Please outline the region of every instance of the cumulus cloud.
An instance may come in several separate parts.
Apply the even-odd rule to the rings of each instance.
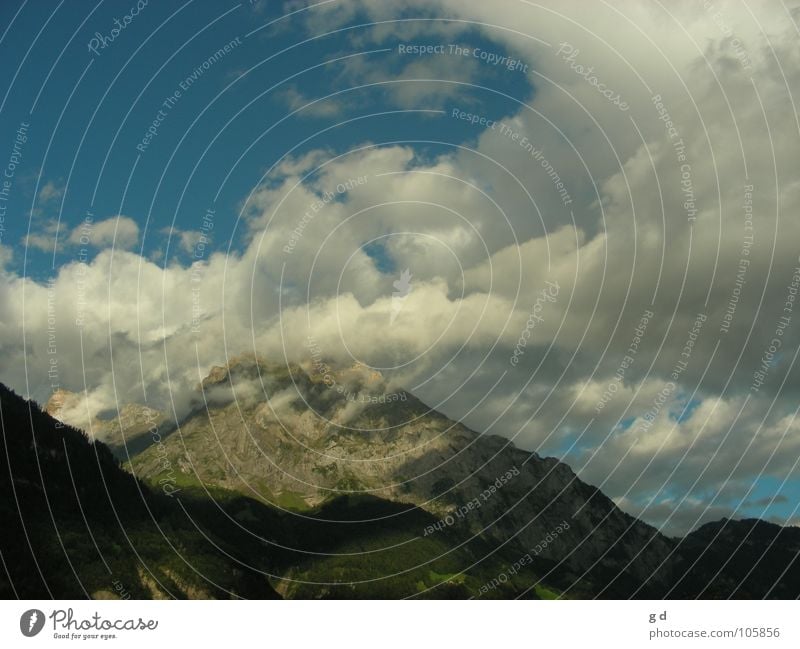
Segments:
[[[473,58],[454,60],[444,54],[433,56],[416,58],[412,56],[405,57],[397,71],[389,74],[384,66],[375,65],[374,61],[360,57],[348,59],[343,63],[342,86],[375,84],[383,92],[387,92],[398,107],[409,109],[419,108],[434,109],[441,109],[449,102],[465,96],[467,87],[478,80],[481,70],[480,64]]]
[[[13,259],[13,249],[7,246],[0,243],[0,268],[4,269]]]
[[[201,241],[203,236],[208,237],[198,230],[184,230],[173,227],[168,227],[160,230],[160,232],[168,237],[168,241],[172,241],[175,246],[181,251],[187,254],[193,254],[197,246]]]
[[[307,97],[295,87],[290,87],[281,94],[287,106],[293,111],[299,111],[300,117],[331,118],[337,117],[343,113],[344,105],[342,101],[332,98],[315,98]]]
[[[139,227],[135,220],[127,216],[121,215],[98,221],[89,219],[72,228],[67,228],[65,224],[55,219],[50,219],[38,224],[36,230],[27,235],[23,240],[25,244],[39,250],[52,252],[65,246],[73,248],[89,248],[100,249],[111,247],[128,250],[134,248],[139,240]]]
[[[72,230],[67,239],[68,243],[74,246],[82,245],[97,248],[115,247],[123,249],[131,249],[137,245],[139,238],[139,226],[132,218],[120,215],[103,220],[83,223]]]
[[[64,192],[64,188],[62,184],[56,182],[51,180],[46,182],[39,191],[38,197],[39,203],[48,203],[56,200],[62,197]]]
[[[36,230],[31,232],[23,238],[23,244],[39,250],[52,252],[56,245],[56,238],[59,228],[58,220],[50,219],[41,223]]]

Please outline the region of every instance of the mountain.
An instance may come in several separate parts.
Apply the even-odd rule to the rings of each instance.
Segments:
[[[85,431],[93,439],[101,439],[114,455],[122,459],[135,455],[152,443],[151,437],[153,429],[164,433],[174,428],[166,414],[146,406],[133,403],[124,404],[117,410],[93,416],[87,421],[86,414],[89,408],[80,394],[58,388],[52,395],[44,407],[44,412],[61,421],[69,422]]]
[[[280,365],[246,354],[210,371],[198,387],[187,414],[176,423],[161,413],[139,404],[121,408],[119,417],[96,416],[90,427],[96,438],[109,440],[113,450],[50,418],[5,389],[2,393],[3,431],[16,445],[7,452],[16,468],[10,484],[34,494],[44,485],[72,504],[59,516],[66,529],[84,537],[98,525],[104,532],[98,547],[115,547],[117,567],[143,596],[156,596],[140,568],[143,563],[182,587],[173,595],[313,598],[371,597],[528,598],[797,597],[800,590],[796,561],[800,531],[759,521],[723,521],[701,527],[683,539],[670,538],[620,510],[603,492],[581,481],[565,463],[516,448],[505,438],[477,433],[439,413],[365,366],[338,367],[319,358],[306,365]],[[147,539],[164,541],[142,562],[116,527]],[[66,584],[76,581],[57,545],[50,544],[50,566]],[[34,441],[51,466],[41,480],[31,451],[18,438]],[[83,537],[82,557],[69,556],[82,570],[101,572]],[[40,496],[30,516],[42,527],[49,523],[47,502]],[[47,409],[66,413],[78,395],[63,394]],[[63,467],[67,459],[86,468],[70,476]],[[89,596],[103,590],[103,578],[94,580]],[[16,426],[6,427],[6,412],[14,409]],[[70,454],[59,451],[61,436],[70,442]],[[217,590],[204,585],[213,569]],[[107,503],[119,501],[127,505],[114,511]],[[90,524],[82,523],[81,512],[90,512]],[[21,527],[14,538],[26,538]]]
[[[301,512],[310,511],[338,495],[354,492],[421,507],[464,538],[477,534],[512,557],[524,556],[566,522],[569,528],[559,534],[557,542],[541,546],[537,558],[550,583],[571,589],[573,596],[589,596],[609,585],[609,596],[629,596],[668,556],[673,544],[653,529],[620,511],[603,493],[581,482],[565,464],[515,448],[503,437],[481,435],[435,412],[406,391],[393,392],[380,375],[359,365],[335,370],[326,362],[322,368],[277,365],[249,355],[235,358],[227,367],[215,367],[198,388],[206,408],[196,409],[164,443],[152,446],[131,460],[131,471],[145,481],[155,482],[170,474],[178,485],[213,485],[238,492],[275,507]],[[473,501],[475,508],[458,517],[459,508]],[[643,593],[654,594],[654,585],[646,585]],[[418,527],[416,533],[423,536],[426,529]]]
[[[300,518],[256,500],[214,486],[167,488],[165,482],[143,483],[122,468],[109,447],[60,422],[0,384],[0,422],[4,442],[0,451],[0,514],[5,528],[0,538],[0,598],[272,598],[281,596],[308,597],[402,597],[412,593],[430,597],[466,597],[501,567],[491,558],[466,575],[462,569],[490,552],[479,538],[458,548],[450,534],[428,539],[417,539],[415,530],[435,524],[436,518],[422,510],[369,496],[334,497],[312,514]]]
[[[0,384],[0,421],[4,438],[0,453],[0,515],[4,528],[0,545],[3,570],[0,574],[0,598],[81,598],[85,597],[180,598],[274,597],[278,596],[259,572],[245,568],[237,556],[237,549],[218,536],[214,540],[221,550],[213,552],[208,539],[194,526],[180,502],[153,491],[123,470],[106,445],[91,441],[80,431],[62,424]]]
[[[735,520],[723,519],[702,526],[683,539],[680,553],[673,571],[676,576],[670,595],[680,598],[729,598],[769,597],[779,599],[797,599],[800,583],[800,528],[784,527],[757,519]]]

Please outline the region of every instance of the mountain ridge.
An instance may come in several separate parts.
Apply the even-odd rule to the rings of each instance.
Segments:
[[[597,488],[582,482],[565,463],[514,447],[505,437],[483,435],[434,411],[408,392],[394,392],[397,398],[381,400],[389,385],[384,377],[360,365],[336,369],[328,363],[284,366],[253,355],[241,355],[225,366],[215,366],[198,386],[190,413],[174,426],[157,411],[143,406],[123,408],[116,422],[94,430],[118,440],[114,451],[133,475],[145,484],[174,493],[180,502],[219,493],[226,502],[239,502],[235,514],[268,536],[275,533],[259,519],[267,518],[279,528],[298,529],[296,521],[313,521],[305,536],[332,533],[347,548],[353,540],[338,528],[361,529],[359,548],[367,547],[388,532],[369,532],[376,509],[385,512],[378,518],[406,543],[423,542],[434,555],[443,543],[466,549],[467,582],[447,580],[426,587],[455,589],[450,596],[464,596],[465,583],[472,584],[472,596],[476,596],[475,582],[486,569],[502,575],[503,566],[524,562],[530,575],[480,594],[484,596],[532,596],[544,592],[565,597],[669,597],[718,596],[729,591],[740,596],[793,593],[793,586],[769,590],[771,585],[748,574],[743,565],[754,554],[747,542],[754,526],[739,521],[717,528],[700,527],[682,539],[670,538],[621,510]],[[335,569],[344,559],[307,559],[301,546],[291,550],[270,584],[287,596],[340,596],[333,586],[298,586],[298,578],[315,583],[317,574],[336,574],[336,585],[364,569],[357,561]],[[794,571],[795,529],[766,535],[778,543],[764,563]],[[150,421],[151,444],[142,443],[143,419]],[[482,548],[473,561],[469,561],[470,547]],[[125,440],[140,440],[133,453]],[[416,583],[426,584],[439,578],[428,576]],[[741,576],[743,584],[734,584],[732,574]],[[727,533],[709,538],[710,529]],[[328,520],[331,511],[344,519]],[[365,511],[372,512],[366,519],[357,518]]]

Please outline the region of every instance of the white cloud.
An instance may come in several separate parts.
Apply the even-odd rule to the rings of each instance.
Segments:
[[[4,269],[12,262],[13,258],[13,249],[7,246],[0,243],[0,269]]]
[[[56,200],[62,197],[64,192],[64,186],[52,181],[47,181],[40,190],[38,196],[39,203],[48,203]]]
[[[70,229],[65,223],[55,219],[45,221],[23,239],[26,245],[45,252],[52,252],[58,243],[59,250],[63,246],[99,249],[111,247],[126,250],[132,249],[137,245],[139,238],[139,228],[137,223],[130,217],[120,215],[99,221],[87,220]]]
[[[344,107],[342,101],[333,98],[325,99],[318,97],[309,98],[305,96],[295,87],[290,87],[282,93],[282,97],[289,108],[293,111],[298,110],[299,117],[330,118],[337,117],[342,114]]]
[[[168,236],[168,239],[173,247],[177,245],[178,249],[187,254],[193,254],[197,245],[202,241],[203,233],[198,230],[182,230],[178,228],[170,227],[160,229],[161,233]],[[208,235],[205,235],[207,240]]]
[[[39,225],[37,230],[32,232],[24,237],[23,241],[27,245],[39,250],[52,252],[56,244],[56,234],[58,231],[58,221],[52,219],[43,222]]]
[[[114,247],[127,250],[136,246],[139,239],[139,227],[133,219],[127,216],[118,215],[104,220],[89,222],[77,226],[71,231],[67,241],[74,246],[90,246],[96,248]]]

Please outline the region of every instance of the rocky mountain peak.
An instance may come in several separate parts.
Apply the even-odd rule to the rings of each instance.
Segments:
[[[60,419],[60,414],[64,411],[66,407],[75,405],[80,398],[79,394],[60,388],[53,392],[45,405],[44,410],[46,413],[57,419]]]

